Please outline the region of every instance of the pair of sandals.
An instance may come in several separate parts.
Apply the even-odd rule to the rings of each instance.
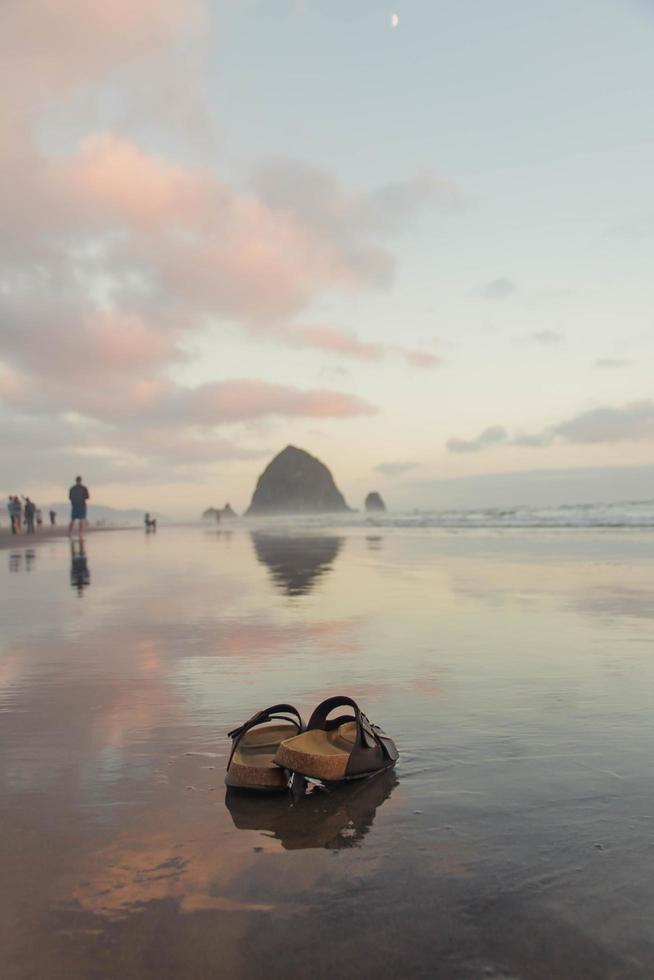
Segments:
[[[286,704],[278,704],[258,712],[240,726],[227,734],[233,741],[224,782],[228,787],[267,791],[287,789],[292,773],[329,783],[364,778],[394,766],[399,754],[393,740],[363,714],[354,700],[347,696],[334,696],[323,701],[313,712],[306,727],[296,707]],[[353,713],[329,718],[334,709],[348,707]]]

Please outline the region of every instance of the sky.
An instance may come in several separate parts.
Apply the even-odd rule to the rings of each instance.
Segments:
[[[6,0],[0,7],[0,146],[3,162],[0,202],[0,412],[3,491],[58,501],[79,472],[99,503],[190,516],[227,501],[242,511],[267,460],[291,442],[324,460],[353,507],[375,488],[393,509],[545,502],[550,488],[556,502],[654,497],[654,280],[650,271],[654,234],[654,3],[649,0],[501,0],[393,0],[115,0],[106,6],[78,0]]]

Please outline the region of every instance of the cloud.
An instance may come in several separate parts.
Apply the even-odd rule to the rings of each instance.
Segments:
[[[580,414],[556,426],[552,430],[555,436],[571,443],[615,443],[629,441],[647,441],[654,440],[654,401],[637,401],[618,407],[603,406]]]
[[[3,92],[11,98],[12,104],[22,106],[46,103],[71,93],[124,66],[170,50],[191,37],[198,38],[207,27],[207,10],[205,0],[114,0],[109,4],[90,4],[83,0],[23,0],[3,4],[0,10],[0,76]]]
[[[448,451],[462,453],[478,452],[491,447],[501,445],[538,448],[547,447],[556,442],[565,442],[575,444],[613,444],[625,442],[654,441],[654,401],[642,400],[619,407],[605,406],[583,412],[569,419],[533,434],[518,433],[512,436],[501,426],[493,426],[484,430],[479,436],[472,440],[453,438],[446,443]]]
[[[449,451],[457,453],[476,453],[493,446],[504,444],[510,439],[507,431],[503,426],[496,425],[484,429],[474,440],[466,440],[456,437],[451,438],[446,444]]]
[[[280,328],[279,338],[297,346],[313,348],[344,357],[370,362],[377,362],[389,357],[397,356],[405,360],[410,366],[418,368],[431,368],[441,363],[441,359],[427,351],[410,349],[397,345],[390,345],[361,341],[354,332],[330,325],[316,325],[306,326],[294,325],[284,330]]]
[[[71,394],[58,379],[44,377],[38,393],[28,402],[25,394],[29,380],[8,372],[0,377],[0,392],[6,406],[22,409],[25,414],[48,414],[72,411],[106,425],[135,426],[163,421],[169,426],[181,429],[186,426],[216,426],[271,417],[348,418],[375,413],[376,407],[358,397],[329,389],[305,389],[253,379],[234,379],[210,382],[194,387],[184,387],[166,379],[126,381],[122,376],[113,384],[105,377],[100,388],[91,380],[87,386],[77,386]]]
[[[632,363],[628,360],[620,358],[599,358],[594,363],[595,367],[606,369],[616,369],[629,366]]]
[[[386,349],[380,344],[361,341],[352,333],[337,327],[325,326],[297,326],[289,329],[287,336],[291,342],[297,342],[298,346],[312,347],[326,352],[371,362],[379,361],[386,356]]]
[[[402,348],[397,348],[398,352],[406,359],[408,363],[414,367],[421,368],[432,368],[442,363],[442,359],[438,356],[425,351],[417,350],[409,350]]]
[[[370,404],[355,396],[329,390],[302,390],[289,386],[256,380],[241,379],[219,382],[211,382],[188,391],[177,389],[169,407],[175,417],[181,416],[196,424],[215,424],[256,419],[272,415],[278,415],[287,417],[300,416],[314,418],[346,418],[375,413],[376,409]]]
[[[563,335],[556,331],[551,329],[543,329],[545,330],[535,331],[529,335],[529,339],[530,339],[544,346],[551,346],[559,344],[564,340]]]
[[[195,153],[185,151],[183,161],[151,146],[171,146],[165,138],[144,143],[112,123],[138,102],[136,78],[163,92],[176,91],[176,103],[190,106],[197,94],[198,68],[210,20],[205,0],[118,0],[101,6],[80,0],[27,0],[0,5],[0,82],[3,88],[0,129],[3,175],[0,192],[0,398],[12,420],[60,421],[60,446],[72,452],[140,453],[147,459],[201,459],[203,454],[241,458],[232,441],[215,432],[216,427],[269,418],[350,418],[374,412],[374,406],[353,395],[328,389],[309,390],[255,378],[220,379],[191,389],[174,383],[171,372],[188,357],[189,342],[209,326],[236,325],[246,332],[373,363],[383,358],[400,357],[415,367],[431,367],[439,360],[428,352],[368,342],[338,327],[287,327],[316,300],[335,292],[353,293],[387,286],[395,270],[392,242],[424,208],[457,209],[464,203],[460,190],[450,182],[428,174],[366,190],[347,188],[337,177],[300,161],[278,159],[263,165],[236,185],[217,170],[189,163]],[[88,127],[91,112],[102,104],[102,127]],[[42,138],[53,118],[57,140]]]
[[[253,187],[262,201],[272,208],[286,213],[320,231],[325,246],[347,255],[352,269],[374,281],[385,283],[393,272],[394,260],[380,242],[402,230],[413,217],[429,205],[447,209],[460,206],[463,200],[461,191],[452,183],[431,175],[425,175],[383,186],[368,192],[354,191],[344,188],[334,176],[306,163],[278,158],[260,166],[253,176]]]
[[[419,462],[386,462],[381,463],[374,467],[374,470],[388,477],[398,477],[421,466]]]
[[[503,277],[494,280],[482,287],[479,291],[479,295],[486,300],[496,301],[505,300],[517,291],[517,286],[512,280]]]
[[[3,442],[3,460],[7,473],[14,473],[22,481],[65,480],[70,467],[92,472],[95,483],[166,483],[197,478],[216,463],[232,460],[248,460],[272,455],[269,446],[252,448],[220,434],[220,427],[270,418],[346,419],[375,412],[374,407],[356,397],[326,389],[309,390],[248,379],[214,382],[186,389],[170,383],[131,389],[92,387],[74,402],[78,409],[72,413],[59,410],[69,402],[49,386],[40,396],[37,412],[34,408],[34,398],[26,399],[15,378],[6,373],[0,374],[0,424],[5,434]]]

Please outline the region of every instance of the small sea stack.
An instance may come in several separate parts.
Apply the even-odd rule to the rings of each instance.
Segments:
[[[385,512],[386,508],[385,504],[381,496],[378,492],[374,491],[367,494],[365,500],[365,508],[366,512]]]

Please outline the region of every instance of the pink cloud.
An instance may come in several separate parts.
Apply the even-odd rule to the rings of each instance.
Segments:
[[[0,8],[0,80],[5,94],[16,104],[50,101],[102,77],[116,69],[167,50],[179,43],[180,36],[198,35],[207,25],[207,9],[205,0],[114,0],[110,3],[90,3],[85,0],[21,0],[2,4]]]
[[[57,110],[63,136],[80,130],[76,109],[83,105],[82,123],[107,92],[113,102],[133,103],[139,70],[151,82],[173,82],[177,101],[194,98],[196,56],[209,23],[207,0],[113,0],[107,5],[78,0],[13,0],[0,5],[0,151],[3,155],[0,211],[3,288],[0,294],[0,401],[27,418],[61,422],[60,445],[100,445],[117,451],[123,446],[148,458],[179,455],[187,447],[186,458],[202,458],[203,450],[233,455],[234,445],[214,434],[214,426],[270,417],[352,418],[376,410],[357,396],[330,390],[309,390],[257,379],[219,380],[194,389],[177,386],[168,373],[180,361],[183,342],[202,332],[208,322],[237,324],[249,332],[372,363],[398,354],[417,366],[427,366],[430,355],[366,341],[335,326],[280,327],[325,294],[382,287],[391,282],[395,261],[388,241],[426,205],[451,206],[452,188],[434,178],[417,178],[369,191],[351,190],[334,176],[296,161],[276,161],[236,187],[214,171],[159,156],[119,132],[86,132],[77,146],[45,151],[41,126]],[[83,427],[66,426],[71,415],[83,416]]]
[[[440,358],[426,351],[408,349],[397,345],[388,345],[361,341],[353,332],[337,327],[326,325],[317,325],[313,326],[293,326],[278,329],[280,339],[294,345],[313,348],[344,357],[371,362],[376,362],[389,357],[398,356],[406,360],[411,366],[419,368],[432,368],[442,362]]]
[[[291,336],[297,339],[298,343],[303,346],[316,348],[324,351],[367,361],[380,361],[385,355],[384,345],[362,342],[353,334],[339,328],[327,326],[315,326],[313,327],[298,327],[291,330]]]
[[[304,391],[293,387],[254,380],[243,379],[208,383],[184,395],[180,391],[180,399],[185,403],[189,418],[200,424],[215,424],[222,421],[240,421],[264,417],[269,415],[300,416],[319,418],[345,418],[374,413],[376,408],[355,396],[328,390]]]
[[[13,408],[21,409],[25,407],[29,404],[29,391],[23,378],[16,372],[5,369],[0,369],[0,403]]]
[[[106,425],[150,426],[160,421],[168,428],[176,427],[179,433],[186,427],[211,427],[274,416],[342,419],[376,413],[376,407],[355,396],[328,389],[305,389],[253,379],[237,379],[209,382],[194,388],[182,387],[165,378],[133,379],[118,374],[115,379],[105,376],[100,386],[93,376],[76,385],[72,393],[64,381],[44,373],[39,379],[38,390],[32,397],[29,409],[36,414],[69,410],[96,419]],[[6,404],[27,408],[28,377],[6,372],[0,375],[0,399]]]
[[[419,350],[410,350],[402,349],[401,352],[408,363],[415,367],[428,369],[436,366],[441,363],[441,358],[428,352]]]

